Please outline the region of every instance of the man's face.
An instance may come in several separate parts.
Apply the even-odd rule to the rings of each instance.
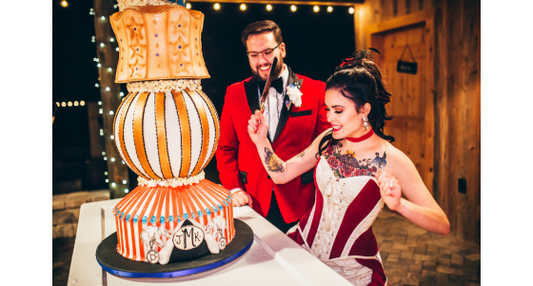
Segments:
[[[278,62],[273,79],[278,78],[283,70],[283,59],[286,55],[285,44],[281,43],[279,46],[274,37],[273,32],[264,32],[259,34],[250,35],[246,42],[249,62],[253,74],[259,77],[264,81],[267,79],[274,57],[278,58]]]

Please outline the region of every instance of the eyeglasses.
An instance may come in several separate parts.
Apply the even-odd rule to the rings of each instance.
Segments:
[[[281,44],[281,43],[276,46],[276,47],[263,50],[264,51],[256,52],[251,52],[247,51],[246,54],[251,58],[255,58],[259,56],[261,54],[263,54],[263,57],[270,56],[276,48],[278,48]]]

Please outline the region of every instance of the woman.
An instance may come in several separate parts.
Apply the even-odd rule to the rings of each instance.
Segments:
[[[390,144],[395,138],[383,133],[384,120],[392,120],[386,114],[385,104],[390,100],[390,94],[384,88],[379,70],[371,57],[371,52],[360,51],[344,61],[326,83],[325,102],[328,114],[328,122],[333,126],[317,137],[307,149],[285,162],[277,157],[266,137],[268,127],[262,113],[255,111],[248,123],[248,133],[256,145],[264,166],[275,183],[283,184],[316,166],[315,174],[316,196],[314,207],[287,234],[293,239],[355,285],[386,285],[386,279],[376,241],[371,226],[385,204],[425,230],[444,235],[448,234],[450,226],[447,217],[431,195],[410,159],[401,151]]]

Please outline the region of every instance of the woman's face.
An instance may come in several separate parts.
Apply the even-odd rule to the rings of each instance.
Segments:
[[[359,113],[357,111],[354,102],[347,98],[337,89],[327,89],[325,96],[325,101],[327,112],[327,119],[333,128],[333,138],[338,139],[342,139],[348,137],[359,137],[365,134],[366,132],[363,128],[363,112]]]

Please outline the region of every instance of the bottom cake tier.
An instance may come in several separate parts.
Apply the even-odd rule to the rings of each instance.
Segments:
[[[235,235],[235,231],[231,199],[226,188],[202,178],[198,183],[173,187],[169,186],[152,186],[140,185],[121,200],[114,209],[118,243],[116,249],[119,254],[128,259],[136,261],[145,261],[155,264],[165,264],[175,261],[187,261],[208,254],[216,254],[225,249],[226,245],[232,241]]]

